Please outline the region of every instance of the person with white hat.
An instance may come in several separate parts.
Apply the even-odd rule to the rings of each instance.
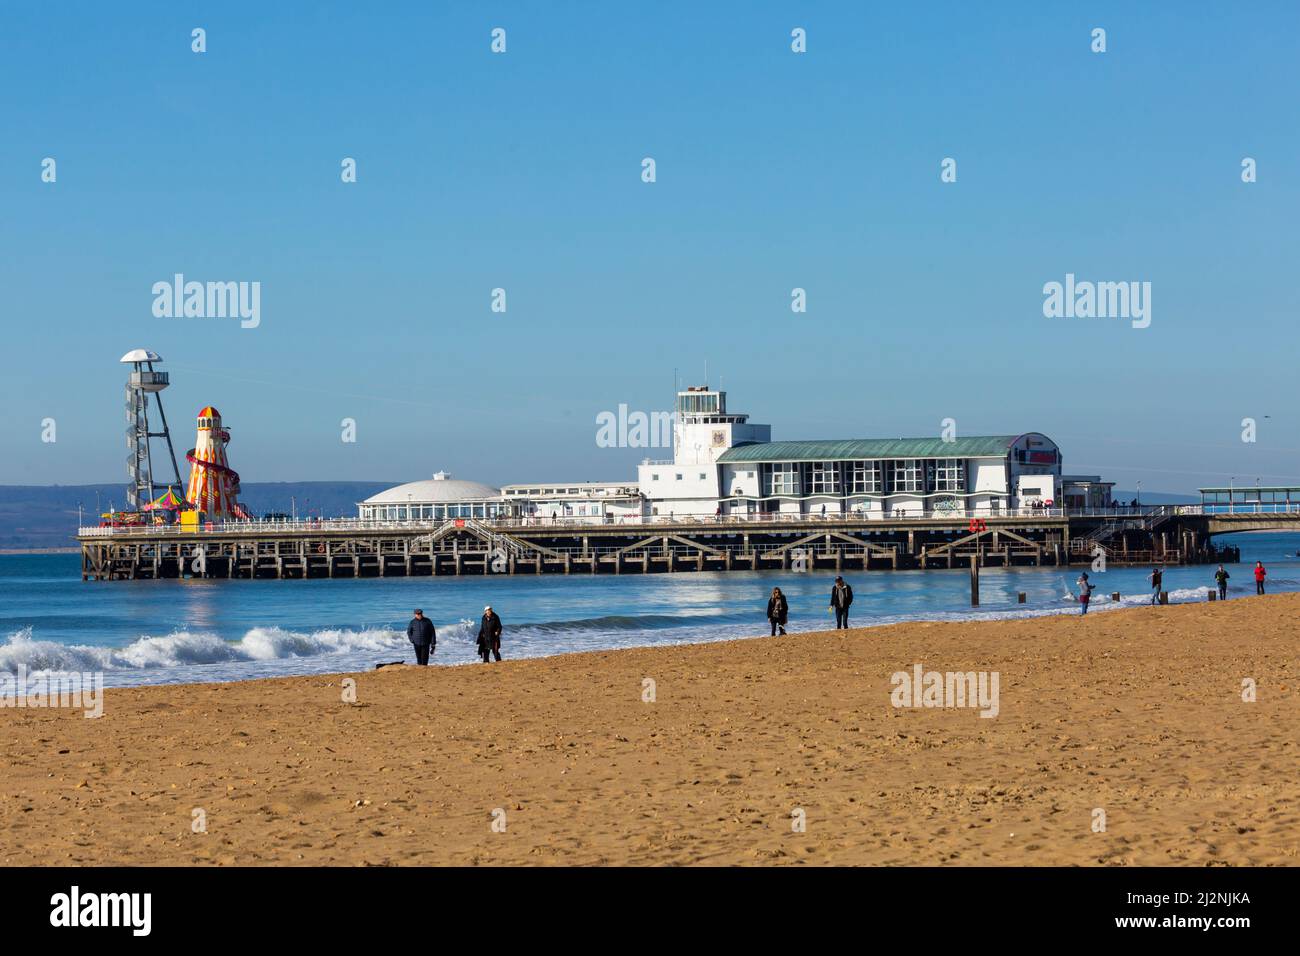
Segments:
[[[490,655],[494,655],[497,662],[501,661],[500,644],[502,629],[502,622],[490,605],[485,607],[478,636],[478,652],[484,662],[490,662]]]

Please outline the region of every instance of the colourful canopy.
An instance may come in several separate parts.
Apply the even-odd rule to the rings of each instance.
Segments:
[[[155,500],[144,506],[142,510],[147,511],[159,510],[178,511],[184,506],[184,501],[177,496],[171,487],[164,494]]]

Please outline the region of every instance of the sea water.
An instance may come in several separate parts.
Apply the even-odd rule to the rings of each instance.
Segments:
[[[789,598],[789,632],[829,629],[835,622],[828,608],[834,572],[683,572],[642,575],[545,575],[286,580],[184,580],[81,582],[79,554],[0,555],[0,671],[103,671],[105,686],[233,680],[284,675],[367,670],[382,662],[414,659],[404,633],[414,607],[421,607],[438,629],[436,665],[473,663],[478,619],[490,603],[504,621],[502,652],[507,659],[767,635],[766,602],[774,585]],[[981,571],[981,607],[970,608],[968,570],[845,572],[855,594],[850,624],[868,626],[915,620],[984,620],[1080,613],[1071,597],[1081,566],[1066,568],[986,568]],[[1231,535],[1243,562],[1230,565],[1230,600],[1254,595],[1253,563],[1260,558],[1269,570],[1269,592],[1300,591],[1300,534],[1257,533]],[[1097,587],[1089,614],[1150,602],[1149,568],[1114,568],[1090,575]],[[1205,601],[1215,565],[1166,568],[1163,584],[1174,603]],[[1026,592],[1027,604],[1017,604],[1017,592]]]

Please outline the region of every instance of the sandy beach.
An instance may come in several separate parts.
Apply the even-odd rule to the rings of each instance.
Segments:
[[[1294,865],[1300,861],[1300,707],[1300,594],[1030,620],[956,624],[927,623],[454,667],[394,667],[364,673],[217,684],[109,689],[98,720],[69,709],[0,708],[0,862],[7,864],[863,864]],[[896,671],[911,675],[917,663],[925,670],[998,674],[997,715],[972,707],[896,707]],[[1242,701],[1246,678],[1256,682],[1257,701]],[[355,703],[346,702],[347,678],[355,679]]]

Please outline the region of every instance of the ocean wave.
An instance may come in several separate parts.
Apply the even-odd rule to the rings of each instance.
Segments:
[[[365,651],[394,651],[405,645],[405,633],[386,629],[326,629],[309,632],[297,632],[275,627],[254,627],[238,641],[227,641],[214,634],[179,631],[163,636],[144,636],[122,647],[71,645],[33,639],[30,627],[12,634],[5,645],[0,645],[0,670],[16,674],[20,665],[30,672],[62,670],[71,671],[126,669],[140,670],[192,665],[266,661]]]
[[[409,647],[404,630],[382,624],[298,630],[272,626],[253,626],[237,640],[227,640],[212,632],[180,630],[164,635],[146,635],[119,646],[91,646],[34,639],[32,627],[21,628],[0,645],[0,672],[97,671],[118,674],[117,682],[153,681],[171,669],[208,668],[187,679],[238,679],[271,666],[284,673],[318,671],[334,666],[372,666],[374,661],[408,657]],[[544,656],[569,652],[667,644],[682,644],[761,636],[767,632],[767,622],[750,613],[728,613],[720,609],[709,615],[614,615],[507,625],[507,643],[516,656]],[[1078,603],[1072,594],[1034,604],[955,610],[854,615],[855,627],[871,627],[922,620],[947,622],[1027,619],[1078,613]],[[464,619],[437,625],[440,664],[472,661],[478,621]],[[1129,593],[1116,602],[1099,589],[1090,606],[1095,613],[1150,604],[1150,592]],[[1171,604],[1206,601],[1208,586],[1169,590]],[[790,632],[830,629],[833,622],[801,616],[790,620]]]
[[[1094,608],[1106,605],[1128,607],[1150,604],[1152,596],[1150,591],[1122,595],[1118,602],[1112,600],[1109,593],[1104,593],[1099,589],[1093,593],[1090,604]],[[1205,601],[1211,588],[1207,586],[1192,588],[1180,588],[1167,591],[1170,603],[1185,603],[1195,601]],[[1068,592],[1062,599],[1067,602],[1077,603],[1077,596]]]

